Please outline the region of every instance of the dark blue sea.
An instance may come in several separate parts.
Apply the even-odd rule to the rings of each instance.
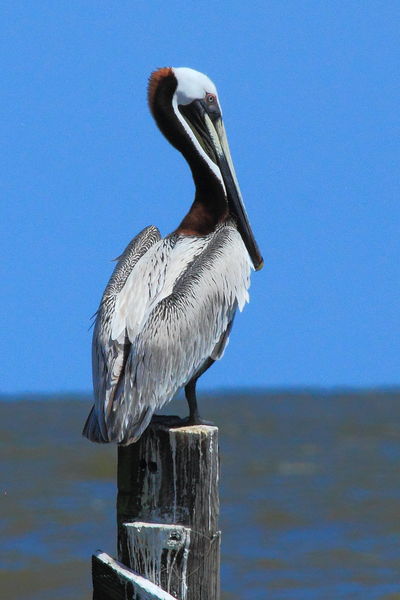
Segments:
[[[400,600],[400,392],[372,390],[360,392],[338,391],[239,392],[200,396],[202,415],[220,427],[221,478],[222,580],[223,600]],[[69,396],[0,398],[1,458],[1,518],[0,597],[9,600],[89,600],[91,596],[91,554],[98,548],[115,555],[116,447],[97,446],[81,438],[80,432],[90,406],[90,398]],[[177,399],[168,409],[171,414],[184,414],[184,401]]]

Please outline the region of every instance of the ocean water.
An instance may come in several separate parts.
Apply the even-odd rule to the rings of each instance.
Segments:
[[[246,392],[200,396],[201,414],[220,427],[221,476],[222,600],[400,600],[400,391],[374,391],[364,392]],[[91,598],[90,554],[98,548],[115,555],[116,448],[112,446],[96,446],[81,438],[80,432],[90,406],[90,398],[66,397],[40,397],[0,398],[1,460],[0,500],[0,597],[9,600],[82,600]],[[184,408],[184,401],[177,399],[167,411],[173,415]]]

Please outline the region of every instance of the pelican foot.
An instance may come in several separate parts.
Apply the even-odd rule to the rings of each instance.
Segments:
[[[179,426],[192,426],[201,425],[210,426],[214,426],[214,423],[203,419],[198,416],[194,417],[192,416],[188,416],[188,417],[181,419],[181,425]]]

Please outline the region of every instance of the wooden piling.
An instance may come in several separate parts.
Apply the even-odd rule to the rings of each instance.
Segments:
[[[177,600],[172,596],[151,582],[135,573],[114,559],[104,552],[98,551],[92,556],[92,572],[94,588],[93,595],[93,600]]]
[[[118,448],[118,493],[117,510],[118,532],[118,556],[120,562],[180,600],[219,600],[220,532],[218,528],[219,502],[218,486],[219,474],[218,431],[217,427],[203,426],[179,427],[180,421],[177,417],[156,417],[137,444]]]

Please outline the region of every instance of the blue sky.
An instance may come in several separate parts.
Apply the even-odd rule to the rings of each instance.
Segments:
[[[399,2],[306,1],[219,2],[49,1],[32,2],[3,1],[0,9],[2,64],[1,136],[2,140],[1,229],[2,334],[0,340],[1,392],[84,391],[91,388],[89,323],[114,264],[110,262],[142,227],[155,223],[164,235],[174,229],[192,201],[193,185],[185,161],[160,135],[146,107],[146,82],[151,71],[160,66],[189,66],[207,73],[218,87],[233,158],[250,218],[265,259],[265,269],[253,276],[250,305],[237,317],[226,357],[202,379],[203,388],[258,386],[375,386],[400,384],[399,289],[400,285],[399,198]]]

